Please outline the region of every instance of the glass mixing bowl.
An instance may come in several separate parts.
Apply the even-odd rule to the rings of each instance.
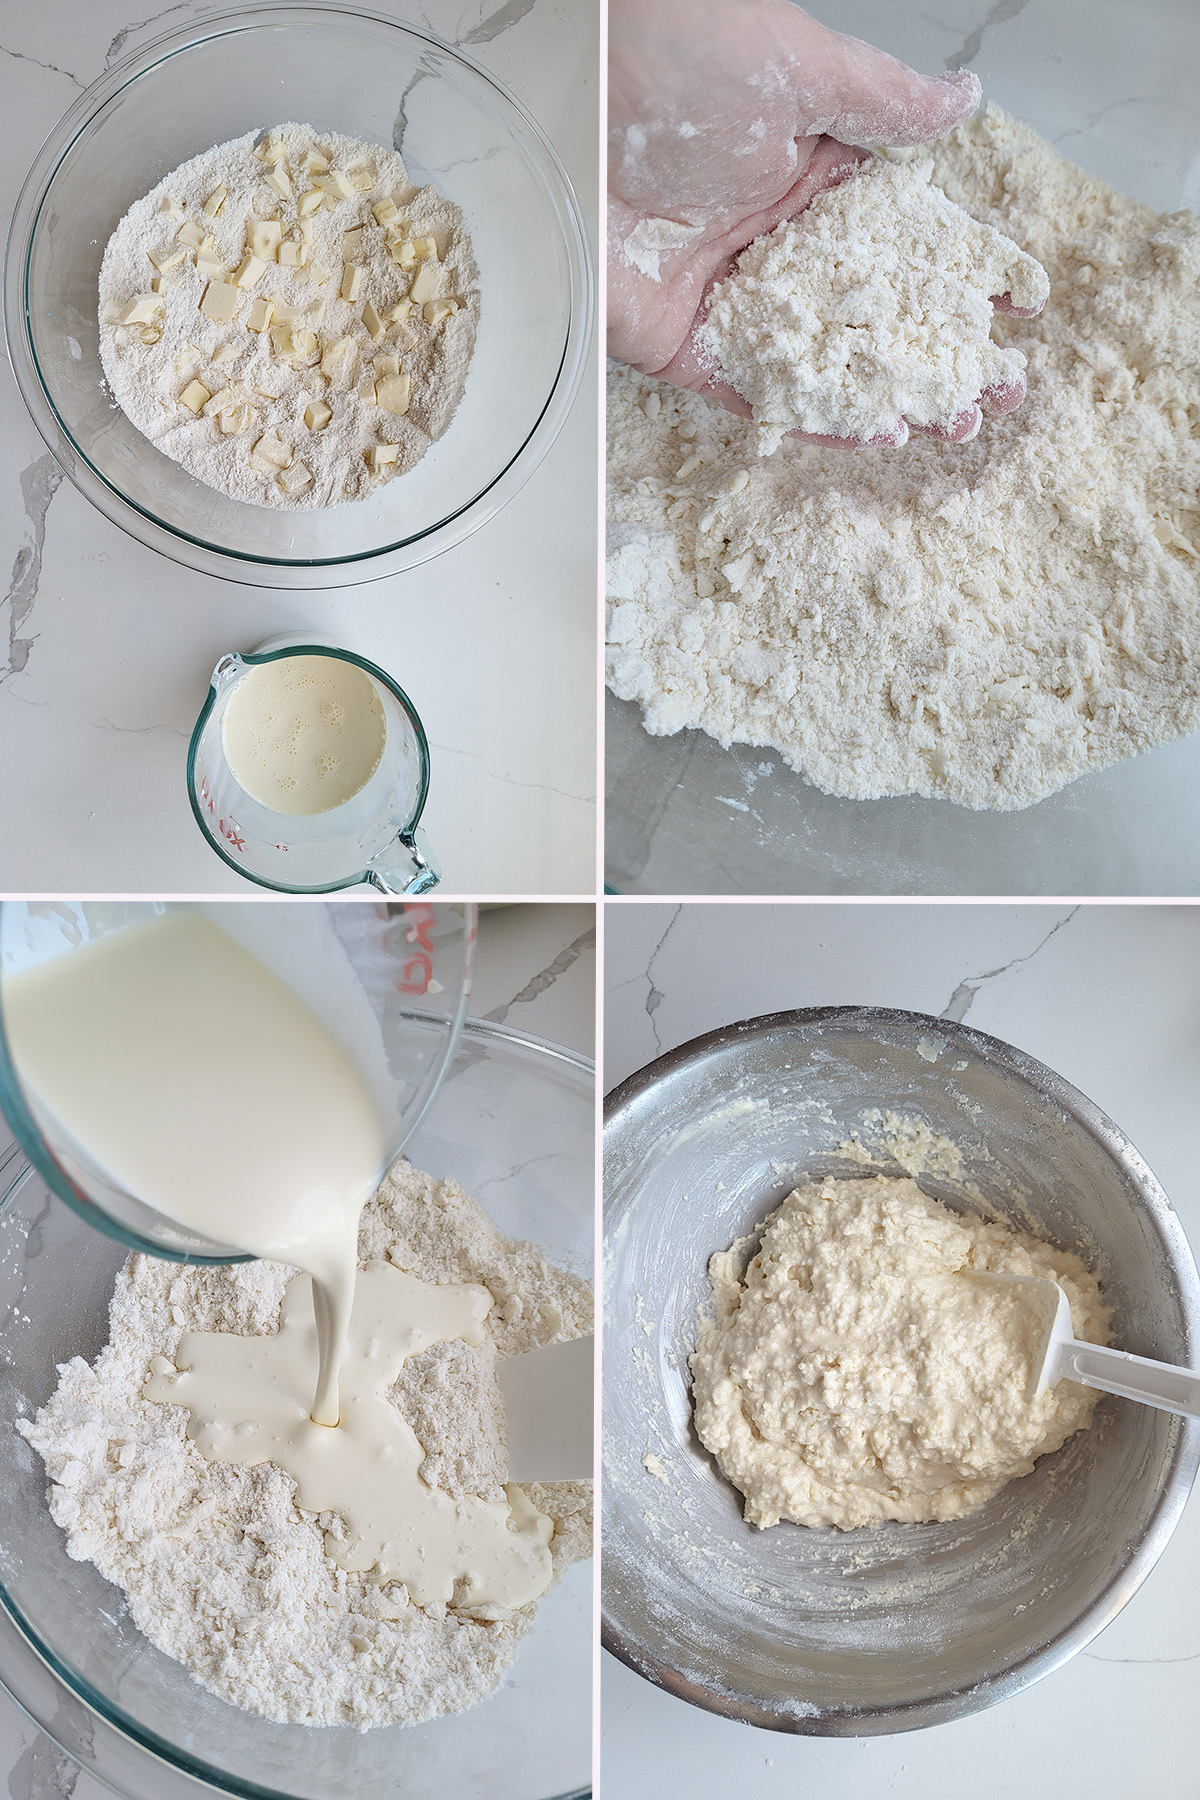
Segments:
[[[870,1146],[881,1134],[868,1109],[920,1118],[963,1151],[961,1178],[919,1177],[926,1193],[961,1209],[968,1181],[1010,1222],[1080,1254],[1097,1274],[1111,1308],[1113,1343],[1138,1353],[1193,1366],[1200,1333],[1200,1280],[1186,1238],[1161,1186],[1119,1128],[1067,1082],[1024,1053],[968,1027],[921,1015],[868,1008],[821,1008],[746,1020],[685,1044],[631,1077],[609,1097],[605,1133],[604,1644],[640,1674],[701,1707],[777,1731],[843,1736],[899,1732],[969,1714],[1024,1689],[1087,1644],[1136,1593],[1178,1523],[1200,1462],[1200,1423],[1101,1395],[1091,1425],[962,1520],[842,1531],[783,1524],[761,1531],[743,1522],[740,1498],[693,1433],[688,1368],[710,1255],[755,1230],[800,1179],[868,1172],[835,1149],[854,1132]],[[668,1485],[649,1479],[641,1457],[656,1454]],[[881,1171],[902,1173],[882,1150]]]
[[[4,280],[5,333],[16,379],[36,426],[69,477],[102,512],[138,540],[193,568],[240,582],[283,588],[322,588],[370,580],[413,566],[461,541],[500,509],[523,484],[552,445],[578,387],[593,318],[592,272],[583,224],[568,177],[544,134],[514,96],[474,61],[426,31],[335,3],[252,6],[207,18],[160,38],[104,74],[75,104],[42,145],[18,200],[9,233]],[[257,508],[205,486],[152,446],[112,402],[98,353],[97,282],[105,245],[129,206],[179,163],[233,136],[290,119],[398,149],[414,182],[432,182],[461,208],[480,271],[481,313],[478,339],[464,394],[449,428],[414,469],[360,502],[309,512]]]
[[[127,1247],[178,1260],[230,1262],[242,1255],[167,1218],[113,1179],[24,1083],[4,1029],[4,983],[20,972],[172,910],[197,907],[261,963],[303,1003],[350,1058],[382,1120],[389,1162],[398,1155],[432,1101],[457,1046],[470,991],[477,918],[475,905],[405,903],[173,902],[60,901],[0,902],[0,1112],[49,1187],[93,1226]],[[196,1133],[220,1132],[221,1121],[196,1114]]]
[[[217,1792],[261,1800],[348,1800],[401,1795],[411,1800],[540,1800],[586,1793],[590,1774],[591,1565],[577,1565],[543,1598],[533,1630],[497,1693],[471,1710],[410,1728],[316,1729],[270,1722],[216,1699],[132,1626],[122,1595],[88,1563],[72,1563],[45,1506],[45,1470],[11,1423],[41,1406],[55,1387],[57,1364],[75,1355],[94,1357],[107,1337],[107,1303],[124,1254],[57,1201],[14,1146],[0,1156],[0,1424],[8,1450],[0,1468],[0,1681],[61,1748],[128,1800],[179,1800]],[[406,1152],[415,1165],[437,1175],[452,1175],[480,1200],[501,1230],[537,1241],[555,1261],[590,1280],[593,1266],[594,1071],[586,1059],[499,1026],[468,1020],[454,1063]]]

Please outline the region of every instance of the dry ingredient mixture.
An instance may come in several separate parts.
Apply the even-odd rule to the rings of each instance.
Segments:
[[[900,449],[830,449],[787,440],[772,457],[757,456],[756,428],[688,393],[614,366],[609,393],[611,507],[609,683],[619,697],[638,702],[654,736],[698,726],[720,742],[770,746],[824,792],[860,799],[907,793],[941,796],[974,808],[1019,809],[1056,790],[1081,773],[1178,737],[1200,725],[1200,223],[1186,212],[1162,217],[1073,166],[1032,130],[990,106],[936,145],[891,155],[1045,266],[1052,292],[1038,319],[995,318],[993,337],[1027,357],[1028,399],[964,445],[914,438]]]
[[[66,1533],[69,1556],[90,1562],[123,1589],[137,1628],[224,1700],[278,1721],[359,1727],[415,1723],[468,1707],[494,1691],[534,1622],[536,1603],[514,1610],[413,1604],[403,1587],[344,1572],[324,1551],[325,1531],[337,1536],[342,1523],[335,1515],[305,1513],[294,1505],[294,1482],[274,1463],[245,1468],[207,1460],[186,1435],[187,1411],[141,1398],[154,1357],[172,1358],[184,1331],[275,1332],[291,1269],[263,1261],[222,1268],[186,1268],[134,1254],[118,1278],[110,1313],[110,1340],[92,1367],[78,1357],[61,1367],[58,1389],[35,1419],[18,1427],[47,1464],[51,1515]],[[591,1291],[585,1282],[550,1265],[537,1247],[504,1238],[460,1187],[399,1164],[363,1212],[359,1243],[360,1265],[380,1257],[427,1281],[483,1283],[494,1297],[483,1345],[444,1341],[409,1359],[390,1394],[426,1450],[423,1478],[449,1493],[503,1500],[506,1458],[495,1360],[591,1330]],[[528,1501],[555,1523],[550,1548],[556,1574],[591,1551],[591,1483],[523,1484]]]
[[[1031,1400],[1026,1391],[1039,1334],[1035,1315],[1017,1286],[975,1279],[972,1269],[1049,1276],[1065,1289],[1077,1338],[1105,1342],[1108,1316],[1097,1283],[1077,1256],[969,1214],[960,1215],[925,1195],[910,1177],[825,1180],[793,1191],[767,1219],[758,1252],[747,1262],[748,1239],[710,1259],[714,1315],[702,1322],[691,1364],[697,1433],[745,1499],[745,1518],[763,1528],[784,1520],[849,1529],[883,1521],[953,1520],[975,1509],[1090,1422],[1096,1391],[1065,1381]]]
[[[205,484],[257,505],[310,509],[362,498],[382,482],[410,470],[447,427],[463,389],[474,346],[479,304],[477,272],[459,209],[430,186],[415,188],[395,151],[292,123],[216,146],[167,175],[123,217],[104,252],[99,289],[100,356],[111,390],[124,412],[151,442]]]
[[[989,389],[1022,389],[1026,362],[1021,352],[991,342],[992,298],[1007,296],[1017,308],[1037,311],[1047,298],[1049,283],[1042,267],[991,226],[978,223],[930,183],[930,165],[894,164],[878,159],[863,165],[853,178],[818,196],[795,220],[786,221],[744,251],[733,274],[713,290],[698,341],[725,377],[750,404],[760,429],[759,451],[771,454],[791,429],[865,441],[895,433],[903,443],[909,424],[947,428],[966,414],[979,422],[978,398]]]

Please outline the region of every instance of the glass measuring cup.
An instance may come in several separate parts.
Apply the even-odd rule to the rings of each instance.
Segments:
[[[242,1251],[212,1241],[164,1216],[113,1180],[23,1083],[3,1023],[5,984],[21,971],[181,907],[197,907],[295,994],[348,1056],[368,1089],[384,1127],[390,1165],[427,1110],[455,1051],[469,995],[476,931],[476,907],[415,901],[399,905],[351,902],[311,905],[253,902],[103,902],[56,900],[0,903],[0,1107],[23,1150],[53,1191],[97,1229],[131,1248],[177,1261],[226,1263],[246,1259]],[[220,1132],[220,1120],[201,1122],[203,1129]]]
[[[430,783],[428,745],[419,716],[402,689],[379,666],[311,634],[272,638],[252,653],[227,652],[215,666],[208,695],[193,732],[186,761],[188,790],[194,816],[213,849],[232,869],[260,885],[292,894],[321,894],[365,882],[385,893],[418,895],[430,891],[441,879],[441,870],[418,823]],[[310,814],[281,813],[251,797],[237,780],[225,755],[223,722],[234,693],[256,667],[298,655],[330,657],[352,665],[371,679],[385,714],[386,740],[380,763],[365,785],[347,800],[325,812]]]

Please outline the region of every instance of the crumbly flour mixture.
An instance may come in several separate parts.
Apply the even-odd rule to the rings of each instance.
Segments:
[[[900,449],[829,449],[788,440],[768,459],[756,456],[756,428],[682,391],[614,367],[609,394],[611,509],[609,683],[619,697],[639,702],[654,736],[699,726],[720,742],[769,746],[823,791],[858,799],[906,793],[941,796],[974,808],[1016,809],[1044,797],[1083,772],[1183,735],[1200,725],[1200,224],[1188,213],[1160,217],[1071,165],[1032,130],[990,106],[937,145],[904,155],[970,216],[1005,233],[1046,268],[1053,286],[1038,319],[995,318],[993,336],[1026,354],[1029,396],[1015,412],[987,420],[974,442],[947,445],[916,436]]]
[[[199,480],[242,500],[265,506],[317,508],[364,497],[382,482],[409,470],[445,430],[461,395],[474,346],[479,306],[477,270],[459,209],[431,186],[415,188],[395,151],[292,123],[223,143],[181,165],[128,210],[104,251],[99,290],[100,355],[113,395],[140,432]]]
[[[752,244],[739,258],[734,273],[714,289],[697,342],[752,407],[763,451],[770,453],[792,429],[865,441],[916,425],[948,427],[964,414],[976,413],[979,396],[991,388],[1021,388],[1026,361],[1020,350],[991,342],[992,296],[1008,296],[1016,307],[1037,310],[1050,288],[1043,268],[992,226],[977,222],[930,183],[930,164],[895,164],[874,158],[841,185],[819,195],[803,213]]]
[[[296,1508],[293,1480],[271,1463],[248,1469],[206,1460],[186,1436],[187,1410],[140,1398],[153,1356],[172,1357],[185,1329],[271,1333],[291,1270],[263,1261],[222,1268],[188,1268],[135,1254],[119,1276],[110,1312],[110,1340],[93,1367],[78,1357],[61,1367],[58,1390],[34,1420],[19,1427],[47,1465],[52,1516],[67,1534],[67,1551],[122,1587],[138,1629],[221,1698],[272,1719],[316,1725],[412,1724],[473,1705],[495,1689],[533,1623],[537,1605],[510,1611],[482,1608],[477,1616],[440,1605],[415,1606],[404,1590],[342,1571],[324,1552],[323,1537],[342,1522]],[[426,1450],[425,1478],[449,1492],[503,1499],[505,1453],[495,1359],[591,1330],[591,1291],[585,1282],[550,1265],[536,1246],[505,1239],[461,1188],[399,1164],[362,1214],[360,1262],[383,1257],[427,1281],[482,1282],[493,1294],[488,1341],[476,1349],[461,1341],[437,1344],[407,1362],[392,1395]],[[532,1505],[555,1521],[551,1550],[556,1573],[591,1552],[591,1483],[527,1484]]]
[[[939,1204],[905,1176],[825,1181],[793,1191],[766,1221],[758,1253],[745,1264],[745,1240],[710,1260],[714,1316],[703,1321],[691,1361],[697,1434],[745,1499],[745,1517],[762,1528],[784,1520],[849,1529],[885,1521],[950,1520],[970,1512],[1089,1422],[1097,1392],[1067,1381],[1029,1402],[1025,1393],[1038,1334],[1033,1315],[1016,1286],[973,1280],[968,1270],[1051,1276],[1069,1297],[1076,1337],[1105,1342],[1108,1315],[1095,1279],[1075,1255]]]

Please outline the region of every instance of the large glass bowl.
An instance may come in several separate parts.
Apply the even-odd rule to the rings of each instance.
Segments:
[[[1004,1218],[1084,1257],[1106,1292],[1117,1346],[1167,1361],[1193,1365],[1200,1336],[1200,1279],[1183,1231],[1161,1186],[1120,1129],[1065,1080],[1020,1051],[959,1023],[876,1008],[819,1008],[742,1021],[681,1046],[629,1078],[608,1100],[605,1131],[604,1643],[632,1668],[669,1691],[715,1712],[783,1732],[836,1736],[888,1734],[962,1717],[1020,1691],[1064,1662],[1114,1618],[1149,1573],[1181,1515],[1200,1461],[1200,1423],[1101,1394],[1092,1425],[960,1521],[886,1524],[847,1532],[785,1524],[761,1531],[743,1522],[740,1498],[693,1432],[688,1366],[712,1253],[753,1232],[800,1179],[866,1172],[836,1152],[850,1134],[879,1139],[878,1115],[916,1116],[962,1150],[960,1177],[920,1176],[923,1190],[958,1208],[970,1182]],[[657,1455],[667,1486],[649,1478],[641,1458]]]
[[[56,1386],[56,1365],[74,1355],[94,1357],[107,1337],[107,1305],[124,1253],[54,1198],[15,1147],[0,1154],[0,1432],[7,1449],[0,1463],[0,1681],[62,1749],[128,1800],[176,1800],[219,1792],[264,1800],[478,1800],[542,1800],[585,1793],[590,1780],[591,1565],[576,1565],[543,1599],[534,1628],[496,1694],[469,1711],[412,1727],[315,1729],[266,1721],[214,1697],[135,1630],[120,1593],[88,1563],[73,1563],[45,1505],[45,1470],[11,1423],[41,1406]],[[580,1056],[495,1025],[468,1020],[456,1061],[406,1152],[416,1167],[458,1179],[505,1232],[538,1241],[558,1264],[590,1279],[593,1265],[594,1072]]]
[[[206,573],[267,587],[322,588],[370,580],[418,564],[470,535],[516,493],[554,442],[579,383],[592,322],[592,274],[584,227],[568,177],[546,137],[514,96],[469,57],[420,29],[333,0],[327,4],[259,5],[219,14],[160,38],[102,76],[65,115],[40,149],[12,216],[4,278],[5,333],[16,379],[38,430],[73,482],[105,515],[145,544]],[[480,271],[481,312],[477,344],[462,400],[445,434],[413,470],[361,501],[323,510],[281,512],[240,502],[201,483],[150,444],[112,401],[98,356],[97,281],[107,240],[130,205],[182,161],[251,129],[291,120],[399,149],[414,182],[432,182],[461,208]]]

